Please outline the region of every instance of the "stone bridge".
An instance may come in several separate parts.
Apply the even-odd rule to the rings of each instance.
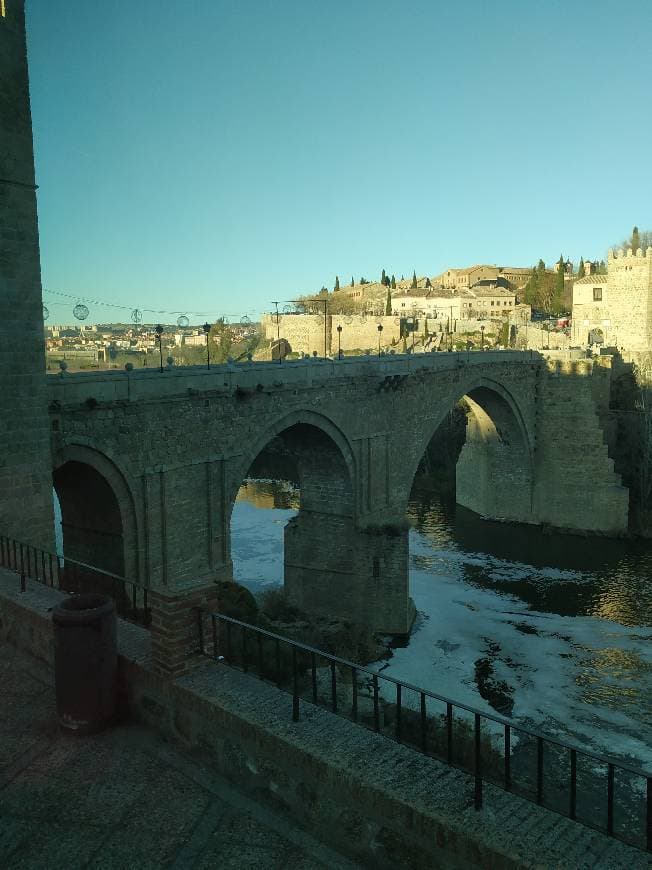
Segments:
[[[613,470],[603,435],[608,409],[610,370],[608,364],[521,352],[492,351],[356,358],[186,368],[51,375],[47,377],[55,487],[62,507],[65,553],[136,579],[165,594],[210,587],[214,580],[231,578],[230,519],[237,492],[255,462],[267,454],[293,458],[300,483],[300,512],[285,528],[285,585],[291,598],[302,608],[367,621],[373,629],[398,634],[409,631],[413,613],[408,594],[408,539],[406,509],[417,467],[433,434],[456,402],[464,396],[470,407],[466,441],[457,465],[457,501],[486,518],[548,525],[575,531],[617,534],[627,529],[628,493]]]

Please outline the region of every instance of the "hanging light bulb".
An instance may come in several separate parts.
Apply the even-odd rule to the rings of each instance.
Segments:
[[[73,314],[75,318],[81,321],[85,320],[89,315],[89,310],[87,306],[79,302],[73,309]]]

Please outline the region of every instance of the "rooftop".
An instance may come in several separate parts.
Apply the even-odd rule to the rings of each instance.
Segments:
[[[603,274],[592,274],[576,280],[574,283],[576,284],[587,284],[591,285],[602,284],[608,284],[608,276]]]

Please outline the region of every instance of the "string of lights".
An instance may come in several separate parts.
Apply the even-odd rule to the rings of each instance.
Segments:
[[[167,309],[143,308],[134,307],[123,303],[110,302],[102,299],[87,297],[58,290],[44,288],[42,292],[46,302],[43,306],[43,319],[47,320],[50,314],[49,307],[68,307],[74,299],[73,315],[78,321],[85,321],[90,315],[89,305],[120,310],[129,312],[129,320],[136,325],[142,323],[145,314],[158,316],[163,315],[176,317],[177,326],[184,327],[190,326],[190,318],[221,320],[225,322],[239,322],[244,325],[251,322],[250,314],[254,314],[253,308],[245,313],[223,313],[206,309],[199,311],[184,309],[171,310]],[[70,301],[58,301],[64,299]]]

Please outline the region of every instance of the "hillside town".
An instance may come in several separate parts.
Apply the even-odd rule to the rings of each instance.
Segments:
[[[651,290],[650,249],[638,246],[609,251],[607,262],[581,260],[577,268],[563,256],[549,269],[541,262],[533,268],[476,264],[462,268],[450,268],[436,275],[397,279],[383,271],[379,281],[353,280],[343,287],[337,276],[332,291],[324,287],[317,294],[299,296],[262,315],[260,323],[251,323],[248,317],[231,324],[224,318],[199,326],[191,324],[184,314],[173,324],[147,324],[45,325],[47,368],[118,368],[130,363],[141,367],[221,363],[226,361],[295,359],[307,356],[336,358],[348,355],[496,349],[554,350],[611,347],[641,351],[649,348],[649,326],[646,321],[647,299]],[[628,243],[637,244],[636,227]]]

